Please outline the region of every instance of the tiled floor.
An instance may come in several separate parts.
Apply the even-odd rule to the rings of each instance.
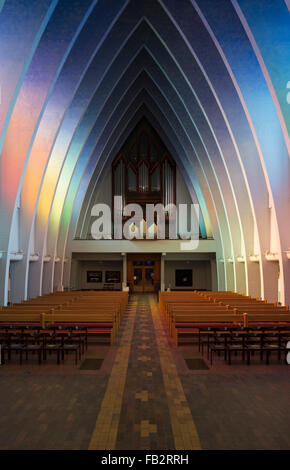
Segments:
[[[275,359],[269,367],[257,360],[249,367],[243,364],[239,358],[233,358],[233,366],[226,365],[222,358],[215,358],[214,365],[207,370],[193,371],[188,369],[184,359],[198,356],[197,348],[192,346],[174,347],[159,312],[155,297],[151,295],[136,295],[131,300],[121,326],[117,343],[113,347],[103,346],[90,346],[86,356],[105,358],[101,369],[96,371],[86,371],[74,366],[72,357],[58,367],[52,358],[46,365],[38,366],[36,360],[20,367],[16,361],[0,367],[0,449],[169,449],[290,449],[290,366],[279,364]]]

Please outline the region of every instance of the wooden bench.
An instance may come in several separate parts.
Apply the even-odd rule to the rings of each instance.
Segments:
[[[290,311],[286,308],[281,306],[275,306],[272,304],[251,304],[233,303],[229,303],[231,304],[227,304],[232,308],[237,308],[240,310],[246,311],[251,310],[265,311],[269,311],[273,310],[279,312],[286,312]]]
[[[41,325],[39,326],[44,327],[45,323],[45,313],[30,313],[24,314],[20,313],[0,313],[0,328],[3,327],[3,324],[9,325],[10,324],[20,324],[18,325],[32,324]]]
[[[17,314],[42,313],[53,313],[58,308],[52,308],[49,306],[25,306],[17,305],[16,307],[10,308],[6,308],[0,311],[0,315],[5,314]]]
[[[120,324],[120,314],[119,310],[114,308],[114,307],[107,306],[106,308],[101,308],[100,310],[96,309],[84,309],[80,310],[67,308],[60,311],[58,311],[54,312],[55,316],[55,318],[58,318],[60,314],[61,315],[66,315],[70,314],[74,315],[78,315],[81,317],[83,317],[87,315],[94,315],[98,318],[103,318],[101,317],[111,315],[113,319],[114,323],[114,326],[116,330],[117,331]]]
[[[240,314],[236,314],[228,313],[226,310],[224,313],[218,312],[220,313],[213,314],[212,312],[208,312],[196,313],[188,315],[187,312],[180,312],[175,314],[173,321],[171,333],[176,345],[178,345],[178,339],[180,335],[187,335],[196,333],[198,326],[226,324],[229,325],[244,325],[244,316]]]
[[[193,292],[180,292],[177,291],[173,292],[159,292],[159,306],[161,311],[165,316],[166,314],[166,306],[170,303],[176,303],[180,302],[184,303],[188,302],[203,303],[208,303],[207,299],[202,298]]]
[[[90,333],[99,337],[108,337],[112,345],[123,314],[126,308],[128,301],[128,292],[115,292],[75,291],[73,292],[56,292],[18,303],[1,309],[0,314],[0,324],[9,326],[9,324],[22,326],[35,324],[44,328],[50,325],[57,326],[69,326],[74,327],[81,326],[85,326]]]
[[[222,312],[228,311],[228,313],[236,313],[237,311],[236,309],[232,310],[224,306],[219,306],[211,304],[203,305],[199,306],[199,305],[183,304],[174,304],[169,307],[166,318],[169,325],[171,325],[173,317],[181,311],[185,314],[187,311],[187,315],[199,313],[198,314],[206,313],[217,314]]]
[[[72,293],[55,293],[48,295],[44,297],[39,297],[35,299],[31,299],[27,301],[30,305],[35,304],[41,304],[39,305],[48,304],[54,305],[58,304],[71,305],[90,303],[92,304],[105,303],[111,304],[112,303],[119,303],[120,305],[121,313],[123,314],[126,308],[128,301],[128,292],[117,292],[113,293],[103,292],[81,292],[83,291],[77,292]]]
[[[104,315],[99,316],[95,314],[87,314],[69,313],[64,314],[46,314],[44,319],[46,327],[53,327],[51,326],[67,328],[68,327],[85,327],[90,335],[93,336],[108,338],[111,346],[114,342],[116,330],[116,324],[114,319],[114,315],[110,314]]]
[[[114,312],[116,316],[116,318],[118,325],[120,324],[121,320],[121,310],[119,305],[117,304],[98,304],[100,305],[93,306],[89,305],[73,306],[72,305],[63,307],[59,310],[55,311],[55,313],[58,312],[63,313],[68,311],[78,313],[76,312],[83,313],[98,313]]]
[[[244,313],[243,315],[245,319],[246,325],[244,326],[247,326],[255,324],[267,324],[271,323],[273,324],[277,324],[277,326],[282,323],[285,324],[289,324],[289,328],[290,326],[290,313],[276,313],[278,312],[273,313],[263,312],[264,313],[256,312],[251,312],[249,313]]]

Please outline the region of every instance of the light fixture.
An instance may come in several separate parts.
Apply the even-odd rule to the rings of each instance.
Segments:
[[[11,252],[9,255],[9,257],[11,261],[15,261],[22,260],[23,258],[23,250],[21,250],[17,252]]]
[[[39,253],[32,253],[34,254],[30,254],[30,256],[29,260],[32,261],[38,261],[39,259]]]
[[[266,252],[265,254],[265,258],[269,261],[277,261],[279,260],[278,253]]]

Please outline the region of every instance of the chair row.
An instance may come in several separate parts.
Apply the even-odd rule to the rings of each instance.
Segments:
[[[89,335],[102,339],[106,336],[112,345],[115,338],[124,312],[128,301],[128,293],[124,292],[81,292],[55,293],[27,301],[20,304],[15,304],[0,311],[0,326],[13,324],[19,327],[24,325],[39,326],[43,328],[55,326],[66,327],[74,326],[83,327],[87,329]]]
[[[24,354],[27,361],[29,354],[37,354],[39,364],[47,360],[47,355],[56,354],[57,362],[60,365],[60,359],[64,360],[66,354],[71,352],[75,354],[75,365],[84,353],[86,343],[85,332],[51,331],[6,331],[0,330],[1,356],[1,363],[6,364],[6,354],[9,361],[12,359],[12,353],[18,355],[20,366],[22,363]]]
[[[199,326],[206,325],[217,325],[221,324],[229,326],[233,325],[246,327],[251,325],[283,323],[290,326],[290,312],[286,308],[282,309],[276,307],[254,299],[248,299],[247,304],[250,308],[244,308],[245,304],[234,306],[228,303],[212,302],[216,298],[212,296],[207,296],[202,292],[161,292],[159,296],[160,309],[168,323],[169,331],[177,345],[180,337],[184,337],[196,333]],[[231,293],[225,296],[223,292],[219,298],[233,298],[236,303],[245,297],[240,294]]]
[[[210,331],[199,331],[202,336],[199,340],[199,344],[203,355],[205,346],[207,350],[207,357],[213,364],[213,354],[218,353],[219,356],[223,352],[224,358],[230,366],[232,362],[232,355],[238,356],[240,354],[244,362],[247,358],[247,364],[250,365],[252,356],[259,352],[261,362],[266,357],[266,364],[269,364],[270,356],[275,352],[279,361],[282,359],[287,363],[287,356],[290,351],[290,328],[284,327],[279,327],[276,329],[267,327],[261,331],[256,328],[236,329],[231,329],[226,331],[222,331],[214,328]]]

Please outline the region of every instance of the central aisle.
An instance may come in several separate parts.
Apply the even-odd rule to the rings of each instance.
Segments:
[[[163,325],[154,295],[136,295],[131,297],[123,322],[118,349],[112,371],[90,443],[89,449],[115,449],[120,450],[137,449],[200,449],[200,443],[190,410],[176,368],[169,343],[167,333]]]

